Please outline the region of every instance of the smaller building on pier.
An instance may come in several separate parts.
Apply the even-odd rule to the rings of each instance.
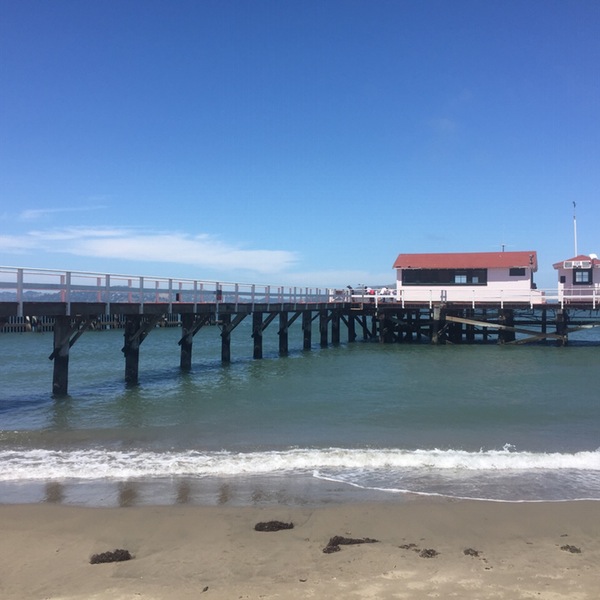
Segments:
[[[558,287],[559,299],[565,301],[589,301],[596,297],[600,298],[600,261],[596,254],[584,255],[580,255],[567,259],[554,264],[553,266],[558,272]]]
[[[537,253],[533,251],[507,252],[447,253],[399,254],[393,266],[397,273],[397,293],[399,302],[467,302],[471,303],[494,302],[538,303],[543,302],[543,293],[537,290],[533,280],[533,275],[537,270]]]

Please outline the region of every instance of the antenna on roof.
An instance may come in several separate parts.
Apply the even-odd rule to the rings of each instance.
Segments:
[[[577,202],[573,201],[573,215],[574,237],[574,243],[575,257],[578,256],[577,239],[577,233],[576,212],[576,203]]]

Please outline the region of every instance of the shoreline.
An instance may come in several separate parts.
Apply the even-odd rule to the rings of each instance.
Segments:
[[[584,495],[577,497],[572,494],[549,494],[545,497],[536,497],[462,496],[458,494],[407,490],[388,490],[375,487],[365,487],[331,478],[317,477],[312,474],[300,474],[245,476],[190,478],[185,477],[135,478],[119,480],[104,479],[84,480],[75,478],[67,480],[26,480],[0,481],[0,506],[14,504],[52,504],[77,507],[99,508],[163,506],[187,505],[201,507],[219,506],[236,508],[286,506],[299,508],[362,503],[393,504],[414,501],[454,501],[518,504],[581,502],[600,502],[600,498]]]
[[[0,595],[3,599],[42,598],[57,600],[148,600],[206,598],[228,599],[235,598],[375,598],[379,599],[439,597],[473,600],[490,599],[563,598],[596,599],[600,579],[596,568],[600,560],[600,502],[594,501],[533,502],[515,503],[413,497],[398,501],[334,503],[320,506],[204,506],[179,504],[167,506],[91,507],[43,503],[0,505]],[[92,554],[126,548],[134,557],[126,562],[92,565],[89,561]],[[341,546],[340,551],[325,555],[323,551],[332,536],[375,539],[379,542]],[[256,532],[255,523],[272,519],[294,524],[293,529],[273,532]]]

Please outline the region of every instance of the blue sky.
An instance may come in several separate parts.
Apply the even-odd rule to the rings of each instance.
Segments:
[[[574,255],[573,202],[577,203],[577,236],[579,253],[599,252],[600,191],[600,4],[595,0],[542,1],[226,0],[203,1],[107,0],[0,1],[0,264],[8,265],[275,284],[335,286],[394,282],[393,262],[399,253],[537,250],[540,267],[536,279],[540,287],[557,287],[552,263]]]

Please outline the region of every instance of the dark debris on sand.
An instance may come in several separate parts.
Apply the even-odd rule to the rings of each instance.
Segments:
[[[402,549],[410,550],[419,551],[416,544],[412,543],[407,543],[409,544],[405,544],[398,546]]]
[[[402,549],[411,550],[418,554],[422,558],[433,558],[439,555],[439,552],[434,549],[420,549],[417,544],[411,543],[407,543],[409,544],[405,544],[398,546]]]
[[[370,538],[349,538],[341,536],[333,536],[329,541],[327,545],[323,550],[323,553],[332,553],[340,551],[340,545],[350,545],[368,543],[377,543],[378,540]]]
[[[130,560],[133,558],[128,550],[120,549],[116,549],[113,551],[109,551],[97,554],[92,555],[90,559],[90,564],[95,564],[117,562],[125,561]]]
[[[472,548],[468,548],[464,550],[464,555],[469,556],[475,557],[479,557],[480,556],[480,552]]]
[[[291,529],[294,527],[293,523],[287,523],[279,521],[269,521],[267,522],[262,522],[256,523],[255,528],[256,531],[267,532],[273,532],[283,530]]]
[[[575,546],[571,545],[564,545],[560,547],[561,550],[566,551],[572,553],[581,553],[581,549]]]

